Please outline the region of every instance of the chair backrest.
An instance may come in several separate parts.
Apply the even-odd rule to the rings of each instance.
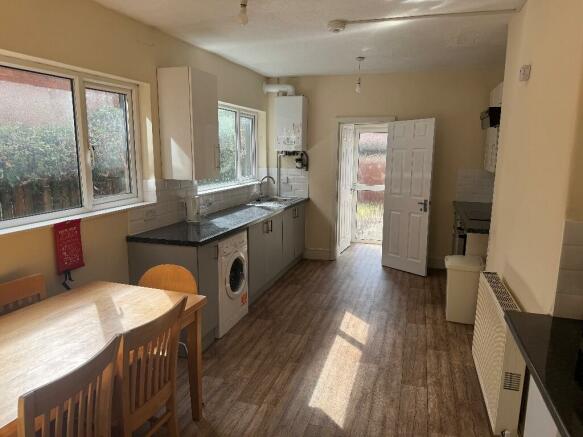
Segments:
[[[59,437],[63,436],[92,437],[107,437],[111,435],[111,424],[113,385],[115,373],[115,366],[121,340],[121,336],[116,336],[96,355],[85,364],[66,375],[50,383],[26,393],[19,398],[18,415],[18,437],[34,437],[39,431],[41,437]]]
[[[180,329],[180,319],[186,303],[186,296],[170,310],[158,318],[147,324],[133,329],[124,334],[122,340],[122,353],[119,357],[118,366],[119,384],[116,385],[121,392],[117,398],[121,400],[121,415],[124,422],[124,428],[134,429],[155,414],[161,408],[160,399],[167,399],[175,391],[178,344]]]
[[[21,278],[0,284],[0,315],[6,314],[39,301],[46,298],[46,288],[43,274],[36,274]]]
[[[143,274],[139,281],[140,286],[167,290],[193,294],[198,294],[198,289],[197,284],[195,279],[190,271],[182,266],[169,264],[163,264],[151,268]]]

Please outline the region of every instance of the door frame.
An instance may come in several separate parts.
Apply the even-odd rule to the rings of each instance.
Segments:
[[[360,184],[357,183],[358,173],[358,160],[359,156],[358,147],[361,133],[386,133],[387,137],[388,137],[388,123],[383,122],[379,123],[371,123],[355,124],[354,129],[353,155],[352,178],[353,183],[352,186],[356,187]],[[358,188],[353,188],[352,194],[351,227],[351,243],[376,244],[382,244],[382,241],[362,240],[355,240],[354,237],[356,233],[357,225],[356,215],[358,200],[357,192]],[[382,189],[370,190],[371,191],[385,191],[385,182],[383,180]],[[381,126],[384,126],[384,132],[379,132]],[[339,169],[340,167],[342,163],[339,163]],[[388,146],[388,138],[387,139],[387,148]]]
[[[329,253],[330,259],[335,260],[338,256],[338,240],[339,212],[340,202],[339,195],[340,189],[339,185],[340,181],[341,159],[341,129],[343,124],[375,124],[388,123],[397,121],[397,116],[385,116],[357,117],[343,116],[335,118],[334,125],[334,147],[332,147],[332,162],[337,161],[336,170],[332,175],[333,179],[333,185],[335,188],[335,200],[332,232],[331,239],[331,248]]]

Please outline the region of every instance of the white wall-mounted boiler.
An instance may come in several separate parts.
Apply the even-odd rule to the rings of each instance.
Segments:
[[[275,97],[274,111],[275,125],[275,151],[305,151],[307,147],[307,107],[308,101],[305,96],[293,96],[279,96]]]

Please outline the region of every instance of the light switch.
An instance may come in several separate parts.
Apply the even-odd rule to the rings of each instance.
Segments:
[[[532,68],[530,64],[526,64],[521,67],[519,77],[520,81],[527,81],[530,79],[531,73],[531,68]]]

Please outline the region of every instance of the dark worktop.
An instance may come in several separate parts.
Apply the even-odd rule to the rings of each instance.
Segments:
[[[541,393],[548,409],[555,421],[558,429],[562,436],[583,436],[583,351],[581,350],[583,337],[583,321],[560,318],[544,315],[519,312],[507,312],[505,316],[510,329],[525,359],[528,368]]]
[[[455,213],[461,218],[461,227],[468,233],[489,234],[492,209],[492,203],[469,202],[455,201],[453,203]]]
[[[133,242],[187,246],[201,246],[230,235],[284,211],[308,200],[303,198],[295,198],[274,206],[274,202],[260,203],[251,202],[247,204],[214,213],[202,218],[200,222],[182,222],[130,236],[126,238],[128,242]]]

